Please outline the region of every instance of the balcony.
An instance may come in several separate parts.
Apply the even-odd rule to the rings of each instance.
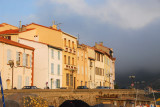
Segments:
[[[67,52],[68,52],[68,47],[65,47],[64,51]]]

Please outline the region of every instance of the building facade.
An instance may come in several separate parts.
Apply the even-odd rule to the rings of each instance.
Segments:
[[[10,89],[15,88],[20,89],[24,86],[29,86],[33,85],[33,81],[34,79],[33,75],[34,71],[34,48],[18,43],[10,40],[6,39],[0,37],[0,68],[2,80],[3,85],[4,89]]]
[[[34,73],[34,85],[38,87],[39,88],[43,89],[49,87],[49,89],[54,89],[62,87],[62,49],[60,48],[55,47],[48,44],[43,43],[31,40],[28,40],[23,38],[19,38],[19,42],[23,44],[26,44],[35,48],[35,54],[34,61],[35,59],[34,66],[35,64]]]
[[[88,55],[87,48],[86,47],[82,45],[78,45],[77,50],[77,86],[87,86],[88,88]]]
[[[63,37],[62,35],[63,43],[63,78],[62,76],[63,80],[62,78],[63,81],[62,86],[68,88],[73,88],[75,89],[77,85],[77,60],[76,56],[77,50],[77,38],[71,35],[64,32],[63,33]]]

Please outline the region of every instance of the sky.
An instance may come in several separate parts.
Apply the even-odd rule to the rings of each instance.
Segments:
[[[66,32],[75,36],[79,35],[80,39],[80,43],[83,43],[92,46],[97,42],[103,42],[106,47],[113,48],[114,52],[114,57],[116,57],[116,77],[123,75],[125,73],[134,74],[134,72],[142,70],[148,72],[160,72],[160,25],[160,0],[0,0],[0,23],[6,23],[18,26],[21,19],[22,24],[28,24],[34,22],[43,25],[47,26],[51,26],[54,20],[56,24],[60,24],[59,28]]]

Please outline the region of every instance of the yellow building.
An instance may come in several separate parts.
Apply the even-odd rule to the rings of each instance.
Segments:
[[[18,27],[5,23],[1,23],[3,24],[0,24],[0,32],[3,31],[7,30],[11,30],[12,28],[12,30],[17,29],[18,29]]]
[[[82,45],[78,45],[77,50],[77,86],[87,86],[88,88],[88,54],[86,46]]]
[[[77,81],[76,83],[77,77],[76,79],[77,72],[76,74],[77,70],[77,60],[76,56],[77,48],[77,38],[71,35],[64,32],[63,33],[62,37],[63,39],[63,49],[64,49],[62,53],[63,61],[63,65],[62,72],[63,70],[62,79],[62,87],[73,88],[75,89],[77,85],[76,86]]]

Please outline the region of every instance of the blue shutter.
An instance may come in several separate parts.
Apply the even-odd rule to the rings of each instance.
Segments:
[[[9,48],[7,51],[7,63],[8,65],[8,61],[11,60],[11,50]]]
[[[60,60],[60,51],[58,51],[58,60]]]
[[[51,49],[51,57],[54,58],[54,51],[55,50]]]
[[[51,63],[51,74],[54,74],[54,65],[55,64]]]

